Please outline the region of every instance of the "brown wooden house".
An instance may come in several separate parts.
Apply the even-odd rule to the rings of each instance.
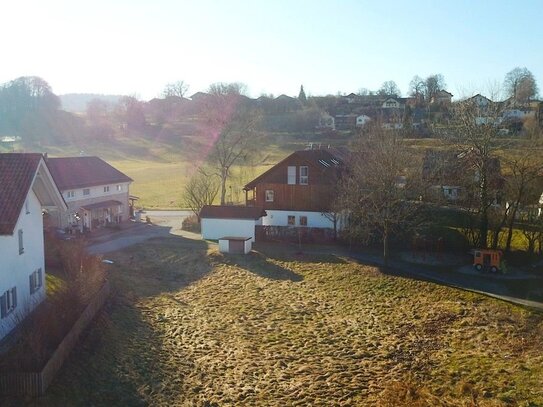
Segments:
[[[345,167],[345,153],[334,149],[309,149],[295,152],[246,185],[244,189],[246,193],[246,205],[261,207],[265,209],[268,215],[263,219],[263,225],[284,226],[333,227],[330,220],[331,205],[335,196],[337,183]]]

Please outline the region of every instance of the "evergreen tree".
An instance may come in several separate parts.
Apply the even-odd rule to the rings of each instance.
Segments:
[[[305,104],[307,100],[304,90],[303,85],[301,85],[301,86],[298,98],[302,104]]]

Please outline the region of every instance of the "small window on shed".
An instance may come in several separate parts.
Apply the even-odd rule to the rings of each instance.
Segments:
[[[289,215],[288,218],[288,225],[295,225],[295,216],[291,215]]]
[[[307,216],[300,216],[299,221],[300,226],[307,226]]]
[[[266,190],[265,193],[265,201],[268,202],[274,202],[274,190]]]

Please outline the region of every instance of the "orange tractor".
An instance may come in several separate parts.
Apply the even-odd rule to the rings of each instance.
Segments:
[[[473,251],[474,256],[473,267],[478,271],[489,271],[493,273],[501,272],[501,262],[503,254],[500,250],[484,249],[477,249]]]

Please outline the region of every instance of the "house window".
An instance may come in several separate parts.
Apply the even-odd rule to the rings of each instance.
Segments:
[[[41,288],[43,284],[42,275],[42,269],[40,268],[32,273],[29,277],[30,290],[30,294],[32,294],[39,290],[39,288]]]
[[[117,191],[120,191],[118,192],[122,191],[122,185],[120,184],[119,183],[116,187]]]
[[[266,190],[265,193],[265,201],[268,202],[274,202],[274,190]]]
[[[292,185],[296,184],[296,167],[294,166],[288,166],[288,182],[286,182],[290,185]]]
[[[67,194],[67,198],[74,198],[75,196],[75,191],[68,191]]]
[[[104,189],[104,193],[105,193],[109,192],[110,188],[109,186],[104,186],[103,191]]]
[[[84,189],[83,190],[83,195],[86,196],[90,195],[90,189],[88,188]]]
[[[300,169],[300,182],[298,182],[302,185],[307,185],[308,183],[308,167],[306,166],[301,166]]]
[[[300,216],[299,218],[299,222],[300,226],[307,226],[307,216]]]
[[[18,236],[19,250],[19,254],[23,254],[24,252],[23,235],[23,231],[24,230],[20,229],[18,231]]]
[[[289,215],[288,218],[288,225],[295,225],[295,216]]]
[[[5,292],[0,298],[0,318],[5,318],[16,308],[17,304],[17,291],[15,286]]]
[[[28,200],[26,201],[25,202],[25,210],[26,214],[30,214],[29,204]]]

